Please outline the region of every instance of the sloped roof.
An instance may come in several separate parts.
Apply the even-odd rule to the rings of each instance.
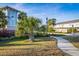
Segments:
[[[20,11],[14,8],[7,6],[1,8],[0,9],[4,10],[2,9],[10,9],[15,11],[20,12]]]
[[[63,22],[55,23],[58,24],[63,24],[72,23],[79,22],[79,19],[75,19],[77,20],[72,20]]]

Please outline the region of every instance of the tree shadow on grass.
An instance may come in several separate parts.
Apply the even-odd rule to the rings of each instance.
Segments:
[[[38,44],[0,44],[0,47],[9,46],[27,46],[36,45],[40,45]]]
[[[0,42],[1,44],[5,44],[11,42],[13,42],[26,40],[29,38],[23,37],[3,37],[5,38],[0,38]]]

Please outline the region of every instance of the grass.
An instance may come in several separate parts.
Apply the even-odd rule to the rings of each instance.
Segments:
[[[79,36],[62,36],[63,38],[69,40],[75,47],[79,48]]]
[[[5,42],[4,40],[4,42],[0,42],[0,55],[7,56],[50,56],[54,55],[55,56],[61,56],[66,54],[64,53],[59,49],[58,48],[56,42],[57,41],[53,39],[53,40],[47,37],[43,37],[45,38],[36,38],[36,40],[34,40],[34,42],[27,40],[23,40],[9,41]],[[41,39],[41,40],[40,41],[40,39]],[[49,40],[48,41],[48,39],[49,39]]]

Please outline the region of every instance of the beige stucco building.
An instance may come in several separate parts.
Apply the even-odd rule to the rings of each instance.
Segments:
[[[56,32],[67,32],[68,28],[69,28],[73,27],[77,29],[78,32],[79,30],[79,19],[74,20],[68,21],[57,23],[56,24],[54,27]]]

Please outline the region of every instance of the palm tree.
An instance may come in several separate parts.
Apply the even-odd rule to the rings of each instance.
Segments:
[[[18,14],[18,19],[21,20],[22,20],[26,19],[27,15],[25,12],[20,12],[19,16]]]
[[[56,22],[56,19],[54,18],[48,20],[48,25],[53,25],[54,26]]]
[[[17,34],[19,36],[21,36],[25,34],[25,33],[29,33],[30,35],[29,36],[29,40],[32,40],[34,37],[34,33],[37,29],[39,26],[41,22],[40,19],[33,17],[27,17],[26,13],[22,12],[21,12],[18,17],[19,21],[17,25],[16,35]]]
[[[41,22],[40,19],[33,17],[28,17],[27,19],[28,21],[26,25],[28,26],[26,27],[28,30],[29,35],[30,33],[29,37],[29,40],[32,40],[34,37],[34,32],[38,30],[36,29],[40,26]]]
[[[18,27],[20,27],[20,29],[19,33],[22,29],[22,33],[21,31],[22,34],[28,33],[29,33],[29,40],[32,40],[34,37],[34,32],[37,31],[38,28],[41,22],[40,19],[33,17],[28,17],[24,19],[22,18],[24,20],[20,20],[20,22],[18,23],[20,23]],[[24,32],[25,33],[23,33],[23,32]]]
[[[4,13],[0,10],[0,28],[3,28],[3,32],[4,31],[7,24],[8,23],[6,17]]]
[[[54,30],[54,26],[56,23],[56,19],[54,18],[50,19],[48,21],[48,32],[53,32]]]
[[[22,36],[25,32],[25,20],[27,20],[27,16],[26,13],[22,12],[20,12],[20,14],[18,16],[19,21],[18,22],[16,31],[15,35],[16,33],[16,36]]]
[[[45,35],[46,32],[46,28],[47,30],[46,25],[42,25],[39,29],[39,31],[44,33]]]

